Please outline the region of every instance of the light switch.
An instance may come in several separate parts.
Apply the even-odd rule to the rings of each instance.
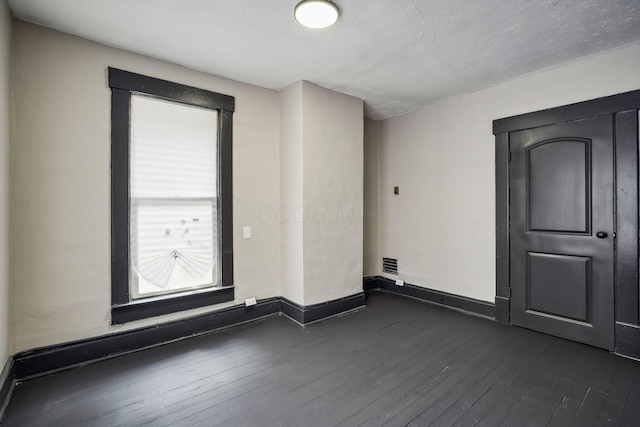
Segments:
[[[399,195],[400,191],[399,190],[399,186],[395,186],[394,189],[394,195]]]
[[[251,227],[249,226],[244,226],[243,229],[243,238],[246,239],[251,239]]]

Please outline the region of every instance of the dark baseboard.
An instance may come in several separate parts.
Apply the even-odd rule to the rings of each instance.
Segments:
[[[499,296],[495,296],[495,320],[501,323],[510,324],[510,298]]]
[[[123,332],[21,352],[8,359],[5,365],[0,380],[0,421],[16,382],[87,364],[179,340],[213,332],[220,329],[273,315],[282,314],[300,324],[304,325],[364,307],[366,294],[362,292],[351,296],[309,306],[301,306],[281,297],[276,297],[258,301],[257,305],[250,307],[238,305],[207,314],[139,329]],[[382,277],[370,277],[363,280],[364,289],[368,291],[378,290],[458,309],[502,321],[505,317],[508,324],[509,298],[497,297],[495,304],[411,285],[397,286],[393,280]],[[616,341],[616,354],[640,360],[640,326],[617,322],[615,331]]]
[[[378,290],[380,288],[379,281],[380,277],[376,276],[371,276],[373,277],[364,277],[363,280],[363,288],[364,292],[370,292]]]
[[[238,305],[211,313],[125,332],[120,332],[88,339],[26,351],[14,355],[14,371],[16,380],[22,380],[82,365],[178,340],[211,332],[218,329],[272,315],[278,314],[280,310],[280,298],[277,297],[259,301],[257,305],[249,307]]]
[[[5,411],[10,399],[15,383],[14,359],[11,355],[7,361],[3,369],[2,373],[0,377],[0,423],[4,416]]]
[[[615,353],[624,356],[640,360],[640,326],[628,324],[620,322],[616,322],[615,329]]]
[[[115,333],[83,340],[30,350],[16,354],[12,357],[11,383],[79,366],[168,343],[174,341],[208,333],[227,327],[273,315],[282,314],[303,325],[365,306],[364,292],[351,296],[306,307],[300,306],[280,297],[276,297],[258,301],[257,305],[249,307],[238,305],[211,313],[134,330]]]
[[[281,298],[281,313],[302,325],[306,325],[315,322],[346,312],[360,308],[365,307],[365,296],[363,292],[354,295],[318,304],[307,306],[302,306],[291,301],[285,298]]]
[[[372,278],[366,278],[365,283],[369,282],[368,286],[371,287],[374,280],[377,285],[377,289],[387,292],[402,295],[424,301],[434,303],[453,308],[462,310],[479,315],[492,318],[495,318],[495,305],[491,303],[461,296],[434,290],[406,283],[402,286],[397,286],[394,280],[379,276]]]

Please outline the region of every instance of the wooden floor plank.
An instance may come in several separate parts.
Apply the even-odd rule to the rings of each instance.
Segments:
[[[628,370],[626,366],[617,366],[612,378],[612,380],[598,420],[598,424],[605,426],[610,425],[616,425],[620,423],[623,414],[625,403],[629,395],[630,390],[634,380],[634,376],[630,376],[626,371]]]
[[[561,380],[562,393],[563,395],[561,400],[548,423],[549,427],[562,427],[576,424],[576,417],[584,398],[588,391],[591,381],[597,370],[600,356],[607,356],[606,353],[598,352],[594,353],[592,348],[583,345],[582,352],[574,352],[572,358],[573,362],[570,367]]]
[[[550,345],[550,340],[546,339],[543,341],[534,341],[525,356],[506,373],[496,381],[494,385],[483,395],[479,399],[472,403],[472,407],[458,420],[453,424],[457,426],[474,426],[480,423],[494,407],[500,404],[506,404],[509,409],[518,402],[520,396],[516,393],[516,389],[511,384],[512,378],[521,375],[525,372],[528,372],[532,365],[537,362],[548,349]]]
[[[530,383],[530,387],[503,422],[504,425],[547,425],[563,399],[565,393],[570,387],[563,378],[575,362],[575,358],[565,348],[561,348],[565,343],[559,342],[555,345],[556,351],[555,356],[552,360]]]
[[[142,426],[180,425],[227,426],[331,426],[422,425],[449,426],[546,425],[555,426],[588,425],[639,426],[640,416],[640,363],[611,355],[605,351],[393,295],[375,293],[368,296],[367,309],[302,328],[279,316],[50,375],[17,385],[2,426]]]
[[[248,416],[258,418],[275,416],[279,414],[283,414],[280,419],[284,418],[295,419],[296,415],[294,411],[305,412],[305,406],[311,402],[320,400],[324,396],[333,396],[335,391],[365,372],[380,368],[381,362],[367,357],[363,358],[359,356],[354,358],[347,359],[351,363],[341,366],[335,370],[303,385],[289,390],[288,394],[296,398],[285,401],[269,402],[252,410]],[[380,342],[379,348],[365,348],[368,353],[374,351],[386,352],[387,356],[384,365],[390,366],[397,366],[401,363],[407,363],[406,358],[417,353],[425,355],[433,350],[432,341],[441,339],[450,325],[443,322],[432,322],[427,333],[417,333],[418,330],[424,330],[424,325],[416,325],[418,329],[409,336],[404,337],[394,332],[393,339]]]
[[[631,375],[633,376],[631,389],[627,398],[621,419],[621,425],[626,426],[638,426],[638,420],[640,420],[640,373],[634,369]]]
[[[447,397],[451,397],[455,400],[454,394],[463,392],[467,387],[473,385],[476,374],[482,374],[482,368],[490,363],[501,341],[493,341],[491,345],[470,349],[471,360],[464,360],[459,366],[451,365],[447,376],[438,382],[430,384],[426,387],[422,386],[417,390],[415,401],[407,408],[383,425],[398,426],[411,425],[416,426],[425,425],[432,421],[432,415],[440,410],[438,403],[443,398],[446,404]]]
[[[506,337],[500,346],[494,349],[489,360],[484,361],[474,368],[472,372],[462,378],[458,383],[445,393],[438,395],[434,404],[427,406],[418,416],[413,419],[409,425],[413,426],[432,425],[451,425],[460,418],[465,411],[471,407],[470,401],[475,401],[481,396],[494,384],[499,373],[503,372],[525,353],[527,341],[515,340]],[[448,417],[442,417],[449,411]],[[508,342],[508,347],[503,344]]]
[[[324,389],[324,393],[313,400],[311,405],[303,405],[294,411],[287,414],[281,421],[285,426],[294,420],[308,424],[312,424],[314,419],[324,419],[323,415],[333,411],[340,402],[348,402],[353,401],[348,396],[361,394],[363,389],[375,388],[375,384],[383,381],[383,377],[392,377],[396,372],[409,371],[409,367],[417,365],[416,354],[426,352],[425,342],[431,341],[438,338],[423,340],[423,350],[419,352],[409,351],[412,347],[405,346],[401,343],[415,341],[416,331],[408,336],[395,334],[389,340],[379,341],[380,349],[372,353],[379,351],[388,353],[384,361],[366,358],[366,364],[351,372],[341,380],[336,381],[329,387]],[[273,407],[282,407],[274,403]],[[419,324],[419,329],[424,329]]]
[[[509,349],[504,351],[506,357],[502,359],[479,381],[467,390],[461,393],[458,398],[450,407],[445,409],[438,417],[433,420],[432,425],[450,426],[454,424],[466,414],[480,398],[486,394],[497,381],[513,369],[516,364],[530,351],[532,345],[530,340],[522,338],[518,339],[516,333],[510,338],[514,344]],[[511,332],[511,329],[505,328],[505,334]]]
[[[424,364],[411,362],[404,365],[398,365],[384,373],[380,373],[374,377],[372,381],[368,382],[353,390],[346,396],[341,395],[331,401],[331,404],[324,407],[321,416],[313,416],[310,422],[314,419],[322,420],[320,424],[326,422],[330,425],[338,425],[355,413],[379,400],[381,396],[386,396],[399,387],[404,387],[417,381],[423,382],[440,373],[450,373],[452,364],[461,363],[467,353],[464,347],[455,347],[454,351],[447,354],[445,358],[438,359],[432,358],[436,361],[440,359],[440,363],[435,363],[427,366],[431,369],[423,369]],[[413,360],[420,360],[428,354],[414,354]],[[482,336],[475,336],[467,341],[477,342]],[[451,356],[454,354],[460,354],[460,356]]]
[[[372,337],[368,339],[369,343],[365,348],[361,337],[355,339],[349,335],[344,338],[342,332],[335,335],[336,341],[332,347],[325,347],[317,351],[309,352],[314,357],[318,357],[324,364],[320,363],[316,372],[303,372],[296,376],[280,376],[277,381],[272,381],[267,385],[272,388],[297,388],[302,387],[310,382],[316,377],[328,375],[333,367],[338,368],[350,359],[347,358],[352,356],[359,360],[363,359],[359,353],[366,350],[372,353],[385,350],[383,349],[391,343],[380,342]],[[180,413],[171,414],[168,419],[178,421],[184,419],[188,419],[190,423],[196,423],[201,418],[209,418],[213,414],[217,414],[216,419],[224,420],[241,410],[249,410],[271,396],[279,395],[272,390],[267,394],[263,388],[254,387],[249,393],[235,396],[231,399],[220,402],[208,399],[193,407],[187,408]],[[401,339],[406,334],[413,336],[418,330],[413,331],[409,329],[400,334],[396,331],[390,331],[393,335],[393,339]],[[247,405],[246,400],[253,394],[259,396]],[[296,355],[295,363],[299,362],[302,354]],[[368,350],[370,345],[376,345],[378,349]],[[364,374],[371,369],[366,366],[362,370]],[[219,410],[220,406],[224,406],[222,415]],[[353,376],[360,371],[350,371]]]

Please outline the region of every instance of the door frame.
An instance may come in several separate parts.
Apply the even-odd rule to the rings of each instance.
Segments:
[[[496,215],[496,279],[495,320],[510,325],[510,296],[511,292],[510,275],[509,198],[509,163],[510,159],[509,132],[607,115],[614,116],[614,224],[616,236],[614,254],[614,290],[615,352],[622,355],[640,359],[640,305],[638,247],[639,230],[638,205],[638,172],[640,90],[605,97],[500,119],[493,121],[493,132],[495,139]]]

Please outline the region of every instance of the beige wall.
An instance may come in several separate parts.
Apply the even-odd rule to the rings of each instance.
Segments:
[[[488,301],[495,300],[494,138],[492,134],[492,120],[504,117],[633,90],[640,89],[640,44],[586,59],[563,67],[534,74],[478,92],[445,100],[402,116],[382,121],[380,125],[379,170],[380,256],[398,257],[399,278],[417,285]],[[392,187],[400,185],[400,196],[392,196]]]
[[[11,171],[10,164],[11,111],[10,107],[11,93],[11,85],[10,81],[11,67],[11,13],[5,1],[0,0],[0,372],[7,358],[11,353],[11,341],[10,314],[11,307],[10,278],[10,184]]]
[[[280,92],[280,205],[277,210],[263,212],[265,218],[279,221],[281,225],[281,247],[282,296],[300,305],[304,304],[303,277],[303,226],[302,217],[303,195],[303,144],[302,81],[298,81]]]
[[[110,90],[107,83],[107,66],[113,67],[232,95],[237,99],[234,117],[234,266],[237,303],[251,296],[262,298],[280,295],[280,232],[278,222],[260,217],[261,211],[279,206],[279,108],[277,92],[208,75],[22,22],[14,20],[14,125],[14,246],[14,313],[15,351],[104,334],[119,329],[135,327],[212,310],[207,308],[131,323],[119,328],[110,327]],[[242,240],[242,226],[252,226],[252,240]]]
[[[300,305],[310,305],[352,295],[362,291],[363,211],[363,102],[358,99],[322,88],[308,82],[300,81],[280,91],[281,120],[280,165],[281,206],[278,215],[282,225],[281,232],[282,288],[284,297]]]
[[[310,305],[352,295],[362,291],[363,223],[363,102],[359,99],[322,88],[308,82],[302,82],[303,144],[304,260],[304,305]]]
[[[364,124],[364,232],[363,239],[364,243],[363,266],[363,271],[364,277],[375,276],[380,274],[381,257],[379,256],[378,245],[378,143],[380,122],[369,119],[365,119]]]

